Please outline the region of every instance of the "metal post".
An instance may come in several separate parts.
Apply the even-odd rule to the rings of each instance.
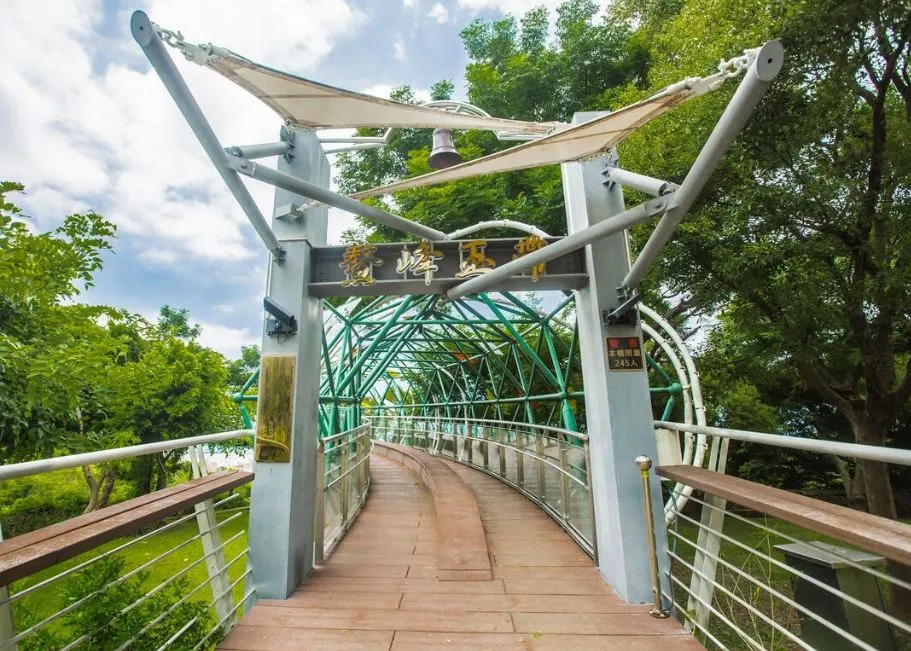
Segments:
[[[264,325],[262,341],[263,369],[271,361],[290,361],[292,369],[290,393],[290,461],[256,461],[250,516],[250,546],[254,569],[253,579],[259,599],[285,599],[312,570],[317,479],[318,433],[318,406],[323,322],[321,300],[309,294],[307,281],[311,275],[311,247],[325,245],[328,208],[313,208],[300,220],[282,218],[286,205],[304,202],[303,197],[281,190],[275,192],[272,226],[287,252],[284,263],[271,262],[268,273],[267,294],[295,315],[300,331],[295,335],[269,336]],[[329,163],[314,132],[281,130],[280,138],[294,142],[293,157],[280,157],[277,163],[280,170],[328,186],[330,175]],[[265,404],[262,378],[258,410]],[[262,428],[265,419],[257,417],[257,427]]]
[[[726,513],[726,500],[713,494],[705,494],[704,499],[707,505],[703,505],[696,549],[693,561],[694,571],[691,575],[687,609],[694,616],[686,618],[685,625],[692,632],[698,626],[707,627],[712,613],[707,604],[712,604],[717,566],[722,541],[721,537]],[[712,443],[708,468],[723,474],[725,473],[729,440],[715,437]]]
[[[314,530],[314,562],[317,564],[322,564],[324,560],[325,546],[325,453],[324,446],[321,442],[318,446],[317,461],[315,507]]]
[[[638,456],[635,461],[641,475],[644,500],[645,523],[647,532],[650,561],[650,570],[652,585],[652,602],[653,606],[649,614],[657,618],[668,618],[668,613],[663,607],[660,584],[657,552],[655,544],[654,527],[654,518],[652,510],[652,501],[650,479],[650,470],[653,461],[647,456]]]
[[[471,427],[469,422],[466,418],[465,423],[465,444],[467,448],[466,460],[469,465],[473,465],[473,441]]]
[[[626,344],[637,343],[641,352],[641,329],[637,321],[607,326],[602,321],[602,311],[611,311],[620,305],[617,290],[629,267],[627,233],[621,232],[588,245],[585,252],[589,284],[576,292],[576,310],[589,439],[589,476],[593,505],[597,560],[600,573],[621,598],[630,603],[646,603],[651,601],[650,565],[646,530],[641,511],[631,497],[641,491],[639,474],[629,461],[643,452],[654,458],[657,454],[646,368],[643,359],[634,370],[610,370],[607,338],[618,338]],[[587,162],[562,164],[563,184],[569,232],[574,234],[624,211],[622,188],[616,183],[605,186],[603,171],[614,160],[604,156]],[[667,567],[667,542],[658,480],[653,476],[652,511],[661,515],[661,523],[655,523],[656,543],[663,569]],[[580,113],[573,117],[576,123],[598,117],[599,113]]]
[[[521,488],[525,488],[524,458],[525,442],[525,437],[524,432],[517,430],[515,434],[516,446],[516,469],[517,483]]]
[[[211,127],[146,14],[136,10],[131,17],[131,30],[134,38],[140,46],[218,172],[264,243],[272,254],[279,259],[283,258],[284,250],[237,173],[228,166],[228,158]]]
[[[441,241],[449,239],[445,233],[429,227],[386,212],[375,207],[336,193],[324,187],[306,181],[291,175],[266,167],[245,159],[232,156],[227,158],[227,165],[235,171],[291,192],[311,198],[315,200],[391,227],[400,231],[433,241]]]
[[[0,648],[4,648],[7,651],[17,651],[18,644],[8,642],[16,637],[15,626],[12,611],[12,605],[9,600],[10,597],[7,585],[0,587]],[[0,542],[3,541],[2,527],[0,527]]]
[[[624,230],[666,210],[669,204],[668,197],[674,195],[667,195],[649,200],[626,211],[622,211],[584,230],[580,230],[542,248],[496,268],[489,272],[465,281],[447,291],[447,297],[452,300],[485,291],[515,275],[521,274],[537,264],[545,263],[597,241]]]
[[[546,483],[545,464],[543,463],[544,455],[544,438],[542,433],[538,433],[535,438],[535,450],[537,458],[536,462],[538,487],[539,497],[541,501],[546,503]]]
[[[349,509],[349,495],[350,491],[349,484],[350,452],[350,440],[344,439],[339,442],[341,455],[340,464],[340,476],[341,478],[339,482],[341,498],[341,512],[342,530],[347,529]]]
[[[499,436],[498,437],[500,444],[497,448],[499,467],[499,473],[500,477],[505,478],[507,477],[506,470],[506,446],[507,440],[503,427],[498,427]]]
[[[487,442],[489,438],[488,428],[485,426],[481,426],[481,436],[483,440],[481,444],[481,448],[483,464],[483,468],[488,471],[489,467],[489,445]]]
[[[760,49],[736,91],[680,186],[673,196],[670,207],[660,221],[622,282],[622,287],[630,289],[638,285],[664,245],[668,242],[675,229],[698,196],[720,160],[755,108],[771,82],[780,71],[784,57],[784,49],[778,40],[768,42]]]
[[[200,534],[210,586],[218,621],[225,621],[236,610],[227,572],[227,566],[213,502],[211,498],[193,505]],[[193,477],[198,478],[209,475],[202,445],[188,448]]]
[[[565,520],[570,521],[572,516],[571,499],[571,491],[569,481],[569,474],[571,470],[568,461],[567,447],[568,443],[562,434],[558,440],[559,448],[559,461],[561,470],[560,477],[560,481],[562,508],[562,513]]]

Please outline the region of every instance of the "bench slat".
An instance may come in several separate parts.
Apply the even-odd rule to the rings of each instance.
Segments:
[[[133,533],[144,526],[174,514],[218,494],[252,481],[253,473],[245,471],[222,471],[151,494],[157,498],[149,501],[148,495],[99,510],[87,517],[72,518],[78,525],[62,527],[68,523],[62,523],[4,541],[0,545],[0,587],[69,559],[119,537]],[[31,543],[22,545],[20,539],[30,537]]]
[[[859,547],[905,565],[911,565],[911,527],[900,522],[771,487],[754,482],[696,467],[679,465],[656,467],[657,474],[743,506]]]

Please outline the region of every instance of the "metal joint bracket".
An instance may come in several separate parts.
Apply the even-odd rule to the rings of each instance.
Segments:
[[[282,133],[282,140],[287,140],[288,147],[283,157],[288,161],[290,161],[294,158],[295,140],[295,132],[283,126]]]
[[[282,220],[299,220],[304,217],[304,212],[302,209],[302,205],[297,203],[291,203],[278,206],[275,210],[274,218]]]
[[[602,310],[602,321],[605,326],[622,325],[635,325],[638,321],[638,312],[633,309],[643,298],[641,292],[636,292],[629,296],[618,306],[611,310]]]
[[[264,308],[271,317],[267,320],[267,335],[271,336],[280,335],[292,336],[296,334],[298,330],[297,320],[289,311],[281,306],[269,297],[264,297],[263,302]]]

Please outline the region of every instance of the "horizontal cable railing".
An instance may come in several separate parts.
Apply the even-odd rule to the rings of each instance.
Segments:
[[[668,528],[669,571],[662,577],[661,593],[678,618],[709,649],[794,649],[890,651],[911,648],[911,528],[904,523],[722,473],[728,440],[767,445],[812,454],[825,454],[904,466],[911,466],[911,451],[881,447],[657,421],[656,427],[710,437],[720,457],[719,472],[691,466],[663,466],[656,473],[674,484],[672,493],[687,485],[693,492],[686,503],[674,507]]]
[[[252,473],[241,471],[209,472],[203,446],[252,435],[252,430],[230,432],[0,466],[0,481],[59,471],[185,448],[192,480],[0,541],[0,651],[95,649],[212,649],[239,619],[255,595],[251,585],[247,541],[247,507],[239,503],[240,494],[232,490],[252,481]]]
[[[317,487],[315,532],[316,536],[314,547],[315,561],[321,563],[345,534],[365,504],[370,486],[369,460],[373,445],[370,422],[365,422],[359,427],[321,440],[318,455],[317,467],[324,469],[322,481]]]
[[[372,416],[373,436],[381,440],[407,445],[449,458],[492,475],[524,494],[552,517],[593,558],[596,551],[589,470],[588,439],[584,434],[554,427],[505,421],[462,419],[441,419],[380,413]]]

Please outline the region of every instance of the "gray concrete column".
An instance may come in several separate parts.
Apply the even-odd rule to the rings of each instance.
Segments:
[[[651,603],[651,583],[642,486],[635,458],[643,454],[658,459],[644,358],[640,370],[610,370],[608,360],[608,338],[636,339],[641,350],[641,329],[639,324],[603,326],[602,311],[615,308],[620,303],[617,290],[630,266],[627,233],[623,232],[595,242],[584,249],[590,284],[576,293],[576,308],[585,397],[587,432],[589,437],[592,485],[599,570],[610,586],[627,602]],[[620,185],[606,187],[602,173],[609,159],[605,156],[583,163],[562,164],[564,193],[569,234],[579,231],[625,210]],[[659,559],[662,577],[667,569],[667,547],[659,480],[652,474],[653,509]],[[600,113],[578,113],[573,122],[580,122],[596,118]]]
[[[293,369],[284,387],[291,399],[284,399],[290,408],[290,460],[284,461],[256,460],[250,515],[249,535],[253,573],[258,598],[284,599],[292,593],[303,578],[312,570],[314,516],[317,468],[318,412],[322,317],[321,299],[308,295],[307,282],[310,275],[311,247],[326,245],[327,207],[311,209],[301,219],[286,215],[290,204],[305,204],[308,199],[277,188],[271,227],[287,253],[284,262],[270,260],[266,294],[294,315],[298,323],[297,335],[268,335],[264,324],[262,343],[263,364],[258,405],[257,436],[263,435],[263,409],[270,399],[269,392],[282,393],[263,386],[270,358],[282,358],[282,368]],[[283,131],[282,139],[291,139],[294,146],[287,156],[279,157],[277,169],[307,181],[329,187],[329,164],[314,131]]]

